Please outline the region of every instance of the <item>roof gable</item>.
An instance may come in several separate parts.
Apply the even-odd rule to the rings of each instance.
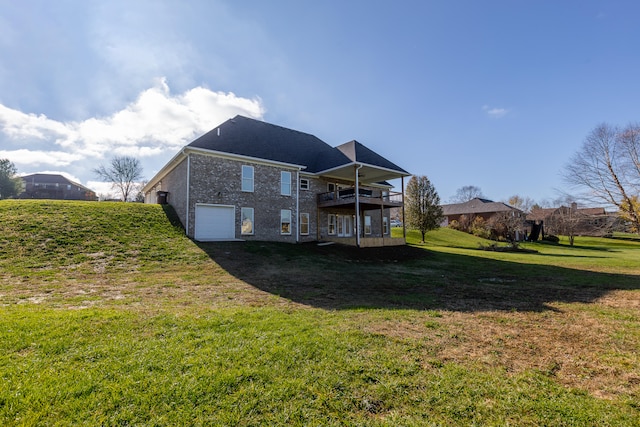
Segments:
[[[341,152],[354,163],[362,163],[400,172],[407,174],[409,173],[398,166],[357,141],[355,140],[350,141],[335,148]]]

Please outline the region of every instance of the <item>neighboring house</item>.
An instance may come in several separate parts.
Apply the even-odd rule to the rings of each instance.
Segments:
[[[18,197],[22,199],[49,199],[72,200],[98,200],[94,191],[82,185],[72,181],[59,174],[49,174],[37,173],[21,177],[24,183],[24,190]]]
[[[444,219],[441,225],[444,226],[453,225],[454,221],[459,229],[467,231],[473,226],[475,220],[481,218],[485,224],[485,227],[491,238],[496,238],[500,237],[512,240],[519,241],[527,238],[525,230],[524,214],[521,210],[501,202],[495,202],[490,200],[479,198],[475,198],[471,200],[463,203],[442,205]]]
[[[577,203],[572,203],[570,207],[562,206],[555,208],[534,208],[531,213],[527,215],[527,220],[530,224],[540,226],[543,234],[562,235],[568,234],[590,236],[602,236],[610,233],[616,221],[616,215],[611,214],[606,212],[605,208],[600,207],[594,208],[578,208]]]
[[[479,198],[475,198],[463,203],[449,204],[441,205],[443,212],[444,219],[441,225],[445,226],[449,225],[452,221],[462,222],[467,221],[471,223],[476,217],[480,217],[487,221],[498,214],[502,214],[506,212],[512,212],[513,215],[522,216],[522,211],[518,209],[501,202],[495,202],[490,200]]]
[[[356,141],[352,141],[334,148],[312,135],[237,115],[187,145],[164,166],[143,189],[146,203],[167,203],[173,206],[189,237],[199,241],[231,240],[235,239],[292,242],[319,241],[336,241],[361,247],[404,244],[404,239],[390,238],[390,208],[403,207],[402,194],[391,194],[388,180],[407,177],[409,173]]]

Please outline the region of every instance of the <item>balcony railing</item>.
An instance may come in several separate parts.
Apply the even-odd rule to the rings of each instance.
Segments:
[[[358,192],[360,205],[368,205],[381,206],[385,208],[394,207],[401,207],[403,204],[402,197],[402,193],[395,193],[393,192],[374,195],[374,191],[370,189],[360,188]],[[348,188],[332,192],[319,193],[317,197],[319,207],[355,205],[355,188]]]

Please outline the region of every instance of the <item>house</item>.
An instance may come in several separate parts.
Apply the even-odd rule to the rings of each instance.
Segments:
[[[313,135],[237,115],[185,146],[143,188],[146,203],[167,203],[173,206],[185,229],[187,235],[197,241],[234,240],[254,240],[287,242],[334,241],[361,247],[405,244],[404,238],[390,238],[390,208],[403,207],[402,193],[392,193],[388,180],[400,178],[404,187],[404,178],[411,174],[354,140],[333,148]]]
[[[78,183],[74,182],[59,174],[51,174],[37,173],[21,177],[24,183],[24,190],[18,197],[22,199],[49,199],[72,200],[89,200],[93,201],[98,200],[94,191]]]
[[[466,222],[471,223],[476,217],[480,217],[486,221],[488,221],[497,215],[507,213],[511,213],[516,216],[522,216],[522,211],[518,209],[501,202],[495,202],[491,200],[479,198],[475,198],[466,202],[462,203],[449,204],[441,205],[444,218],[442,226],[447,226],[453,221],[460,223]]]
[[[526,239],[524,214],[521,210],[501,202],[495,202],[491,200],[480,198],[475,198],[466,202],[453,204],[441,205],[443,212],[444,219],[441,226],[452,226],[465,231],[470,231],[477,228],[476,223],[480,218],[482,224],[479,228],[483,230],[483,237],[495,238],[503,238],[518,241]]]
[[[606,212],[605,208],[600,207],[590,208],[578,208],[577,203],[572,203],[570,207],[562,206],[554,208],[533,208],[530,214],[527,215],[527,221],[532,225],[542,226],[542,234],[563,235],[603,236],[610,233],[616,221],[616,216]]]

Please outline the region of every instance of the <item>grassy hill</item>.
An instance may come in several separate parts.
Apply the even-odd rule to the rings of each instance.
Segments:
[[[407,248],[387,250],[354,250],[338,246],[294,245],[256,242],[195,244],[160,206],[139,204],[0,200],[0,425],[472,425],[640,425],[640,244],[637,240],[578,238],[575,246],[527,244],[536,254],[479,251],[480,239],[448,229],[428,233],[426,245],[411,231]]]

